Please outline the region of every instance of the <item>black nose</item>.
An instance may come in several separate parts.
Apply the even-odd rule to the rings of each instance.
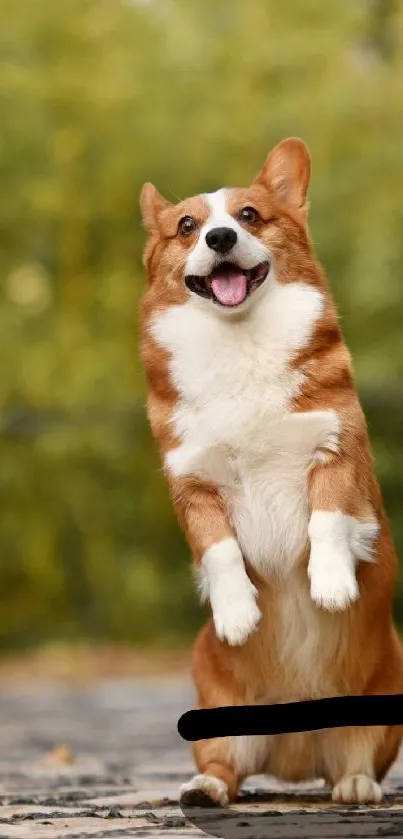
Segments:
[[[215,227],[207,233],[205,238],[208,247],[219,253],[224,254],[231,250],[231,249],[235,244],[237,240],[237,232],[231,228],[225,227]]]

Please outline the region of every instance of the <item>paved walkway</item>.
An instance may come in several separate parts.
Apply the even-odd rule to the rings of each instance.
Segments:
[[[83,837],[195,837],[204,835],[183,814],[176,801],[179,784],[191,776],[193,767],[190,750],[175,731],[178,716],[193,705],[192,689],[185,680],[105,680],[89,688],[76,688],[50,684],[27,685],[12,692],[9,687],[3,691],[0,702],[0,839],[77,839]],[[269,780],[251,779],[236,810],[220,815],[221,821],[207,811],[198,825],[219,836],[246,839],[277,836],[285,839],[346,836],[403,836],[403,764],[396,764],[388,780],[388,797],[380,809],[347,808],[343,811],[329,804],[327,791],[317,788],[284,789]]]

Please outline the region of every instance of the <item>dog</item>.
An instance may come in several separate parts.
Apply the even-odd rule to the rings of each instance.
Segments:
[[[143,260],[150,281],[141,302],[141,356],[148,383],[147,412],[151,430],[157,442],[172,502],[191,550],[201,598],[208,603],[212,615],[195,641],[192,670],[200,708],[296,701],[342,695],[390,694],[403,692],[403,655],[391,612],[397,560],[373,466],[366,422],[357,394],[350,354],[345,344],[328,282],[313,252],[307,222],[311,160],[308,148],[300,138],[287,138],[273,149],[248,188],[226,188],[171,204],[149,182],[143,186],[140,200],[143,222],[148,234]],[[332,787],[332,800],[341,803],[379,803],[382,797],[381,782],[398,753],[403,727],[382,726],[343,728],[272,737],[227,737],[195,742],[193,751],[199,774],[181,788],[182,801],[225,806],[235,800],[242,781],[249,775],[270,774],[289,782],[320,778]]]

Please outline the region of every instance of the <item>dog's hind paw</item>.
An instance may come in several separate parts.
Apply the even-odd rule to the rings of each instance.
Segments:
[[[212,807],[216,806],[225,807],[228,803],[228,793],[227,786],[224,781],[213,776],[203,774],[199,774],[193,777],[191,781],[182,785],[180,789],[180,803],[188,806],[197,807]]]
[[[382,791],[380,785],[371,778],[363,774],[356,774],[341,779],[339,783],[334,788],[332,794],[332,800],[337,803],[364,804],[379,804],[382,800]]]

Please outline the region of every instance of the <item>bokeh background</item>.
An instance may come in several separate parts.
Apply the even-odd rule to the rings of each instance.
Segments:
[[[4,652],[49,644],[78,642],[172,646],[190,642],[202,618],[193,589],[188,552],[173,515],[145,414],[145,384],[138,350],[138,305],[145,283],[141,259],[145,239],[137,201],[142,182],[152,179],[169,198],[250,182],[272,145],[287,135],[302,135],[312,151],[311,229],[317,252],[327,270],[353,356],[360,395],[367,414],[380,479],[397,546],[403,554],[403,10],[399,0],[340,0],[336,4],[315,0],[175,0],[0,0],[0,647]],[[396,595],[396,616],[403,628],[403,571]]]

